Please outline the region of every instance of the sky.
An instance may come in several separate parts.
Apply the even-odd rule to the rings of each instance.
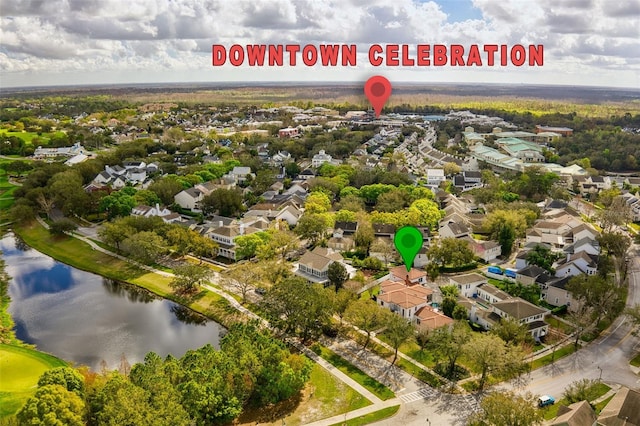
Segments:
[[[281,81],[319,82],[332,81],[363,82],[372,75],[383,75],[393,82],[549,84],[640,88],[640,0],[347,0],[0,0],[0,87],[94,84],[185,82],[264,82]],[[544,65],[540,67],[372,67],[366,57],[369,46],[375,44],[461,44],[467,47],[473,44],[544,44]],[[258,44],[357,44],[358,62],[356,67],[254,67],[212,66],[211,45]]]

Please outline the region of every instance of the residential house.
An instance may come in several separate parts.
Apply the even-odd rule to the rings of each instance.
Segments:
[[[580,306],[578,300],[574,298],[572,293],[565,288],[572,276],[564,276],[566,277],[555,278],[547,282],[545,288],[542,293],[542,298],[551,305],[556,306],[567,306],[568,310],[572,311],[576,309]]]
[[[390,269],[390,275],[392,280],[397,281],[405,282],[409,282],[413,285],[427,285],[427,276],[426,272],[415,268],[411,268],[408,272],[404,264]]]
[[[567,254],[567,257],[560,260],[561,261],[556,262],[554,266],[556,271],[555,276],[557,277],[561,277],[569,275],[573,276],[581,274],[593,275],[597,273],[598,261],[598,256],[591,255],[584,251],[582,251],[572,254]]]
[[[596,256],[600,254],[600,247],[598,241],[594,238],[589,237],[585,237],[577,240],[573,243],[564,247],[563,251],[565,255],[570,255],[581,252],[584,252],[590,255]]]
[[[434,330],[441,327],[450,326],[454,323],[454,320],[450,318],[443,314],[438,310],[429,306],[425,306],[417,310],[414,315],[415,321],[417,327],[430,330]]]
[[[568,405],[570,406],[560,406],[557,413],[557,416],[551,421],[550,426],[593,426],[597,424],[597,417],[589,402],[589,401],[584,400]]]
[[[379,305],[386,308],[408,320],[415,321],[415,315],[419,309],[426,307],[430,304],[433,293],[431,289],[417,285],[407,285],[407,283],[402,281],[392,281],[388,280],[380,283],[380,291],[376,300]]]
[[[440,238],[461,238],[470,236],[471,231],[467,225],[457,222],[449,221],[440,226],[439,231]]]
[[[334,229],[340,229],[342,230],[344,235],[350,235],[348,236],[355,234],[358,228],[358,222],[342,221],[336,221],[334,225]]]
[[[143,205],[139,205],[133,208],[131,212],[132,215],[137,216],[151,217],[156,216],[160,217],[166,223],[173,223],[183,221],[180,215],[171,211],[165,207],[160,207],[158,203],[154,207],[150,206]]]
[[[476,291],[478,301],[479,300],[483,300],[491,304],[499,302],[511,298],[509,294],[488,283],[484,283],[477,286]]]
[[[328,267],[334,262],[342,262],[343,258],[339,253],[335,252],[331,249],[317,247],[312,251],[307,251],[300,259],[295,270],[295,274],[302,277],[311,282],[316,283],[326,284],[329,282],[328,275]]]
[[[184,209],[193,210],[199,209],[199,204],[203,199],[205,194],[200,190],[194,187],[183,190],[174,196],[174,202]]]
[[[334,230],[332,237],[326,242],[328,247],[337,251],[349,251],[353,249],[355,245],[353,238],[344,235],[344,231],[339,228]]]
[[[314,155],[312,159],[312,167],[317,168],[326,163],[331,163],[332,159],[332,155],[326,154],[325,150],[320,150],[319,153]]]
[[[467,274],[457,275],[449,277],[450,284],[455,285],[458,289],[460,295],[470,298],[477,293],[477,289],[479,285],[487,283],[487,279],[483,276],[477,273],[471,273]]]
[[[263,230],[253,226],[248,226],[244,223],[233,223],[229,225],[224,225],[214,229],[208,230],[210,231],[206,234],[218,244],[218,256],[224,257],[233,260],[238,260],[236,255],[235,240],[238,236],[246,235]]]
[[[278,136],[281,138],[290,138],[299,136],[299,130],[298,128],[286,127],[288,128],[280,129],[278,132]]]
[[[297,177],[297,178],[304,181],[307,180],[314,178],[315,178],[316,175],[314,171],[310,169],[304,169]]]
[[[520,282],[525,285],[535,284],[538,278],[542,275],[548,275],[548,273],[545,269],[540,267],[536,265],[529,265],[521,269],[516,272],[516,281]]]
[[[470,247],[474,253],[475,256],[480,258],[484,260],[484,262],[488,263],[497,258],[501,255],[501,245],[495,241],[479,241],[474,239],[470,237],[462,237],[469,242]]]
[[[622,386],[615,395],[603,409],[598,417],[598,425],[607,426],[624,426],[640,425],[640,391]]]
[[[427,185],[430,186],[437,187],[446,180],[445,174],[444,173],[444,169],[434,169],[428,168],[426,172]]]
[[[542,308],[520,298],[513,298],[499,302],[493,304],[494,312],[498,313],[503,318],[512,318],[517,320],[521,323],[528,324],[529,328],[532,333],[534,338],[544,336],[548,330],[548,324],[543,322],[544,317],[550,313],[549,309]],[[537,329],[538,333],[535,332]]]
[[[241,184],[245,182],[249,178],[255,178],[255,174],[251,173],[251,167],[237,166],[227,174],[222,177]]]

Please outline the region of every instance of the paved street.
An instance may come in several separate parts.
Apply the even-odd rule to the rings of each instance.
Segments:
[[[605,333],[593,342],[574,354],[558,361],[554,364],[535,371],[530,374],[525,387],[516,388],[520,391],[528,391],[538,395],[547,394],[560,397],[567,386],[572,382],[581,378],[596,379],[601,378],[605,383],[618,384],[635,388],[640,387],[640,377],[633,372],[629,365],[629,361],[640,349],[640,337],[631,334],[632,327],[624,315],[619,317]],[[640,249],[637,245],[633,245],[630,252],[629,279],[629,292],[626,306],[632,306],[640,303]],[[513,385],[505,385],[504,388],[513,388]]]

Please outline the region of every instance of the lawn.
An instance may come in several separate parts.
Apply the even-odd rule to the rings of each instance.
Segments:
[[[388,407],[371,413],[342,422],[336,423],[330,426],[339,426],[343,425],[350,426],[358,426],[367,425],[391,417],[396,414],[400,407],[400,405],[395,405],[397,406]]]
[[[0,344],[0,418],[14,414],[35,391],[38,379],[43,372],[52,368],[68,365],[63,361],[50,355],[27,348],[4,344]]]
[[[555,351],[555,355],[551,353],[540,358],[536,359],[531,362],[531,370],[536,369],[547,365],[552,363],[552,356],[555,362],[556,361],[561,358],[569,355],[575,352],[575,347],[573,344],[569,344],[560,348]]]
[[[5,170],[1,166],[0,162],[0,211],[5,211],[9,209],[13,203],[14,199],[12,194],[15,189],[18,187],[8,182],[8,175]]]
[[[542,408],[543,414],[545,420],[550,420],[556,417],[559,410],[560,406],[566,406],[570,405],[569,401],[565,398],[561,398],[563,399],[557,400],[555,404]],[[595,383],[592,388],[593,392],[593,400],[594,400],[606,394],[611,388],[603,383]],[[613,396],[611,396],[605,400],[595,406],[597,415]]]
[[[635,356],[630,362],[631,365],[636,367],[640,367],[640,354],[639,354]]]
[[[324,347],[320,347],[320,356],[361,385],[383,400],[394,398],[395,394],[386,386],[372,378],[343,358],[329,349]]]
[[[52,136],[57,135],[62,135],[65,133],[63,132],[41,133],[43,134],[39,135],[35,132],[19,131],[10,131],[6,129],[0,129],[0,134],[5,135],[8,137],[13,136],[17,137],[23,140],[27,145],[31,145],[33,140],[34,139],[39,137],[44,141],[48,141]]]
[[[283,424],[292,425],[301,425],[341,414],[367,406],[371,404],[368,400],[351,388],[333,376],[318,364],[314,364],[309,383],[300,395],[276,405],[255,410],[249,409],[245,410],[238,420],[240,425],[271,425],[278,426]]]

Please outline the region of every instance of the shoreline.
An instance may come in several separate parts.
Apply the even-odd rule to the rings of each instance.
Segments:
[[[47,230],[36,222],[30,224],[9,229],[29,247],[71,267],[91,273],[148,291],[154,295],[170,301],[186,308],[213,321],[226,328],[235,315],[242,315],[239,311],[235,310],[227,300],[211,291],[203,288],[200,297],[189,303],[173,295],[169,286],[169,278],[160,274],[143,269],[129,262],[117,258],[105,253],[91,249],[88,244],[73,236],[57,237],[51,236]],[[71,252],[56,248],[60,246],[75,249]],[[52,239],[56,239],[56,245],[52,244]],[[233,313],[228,312],[232,309]]]

